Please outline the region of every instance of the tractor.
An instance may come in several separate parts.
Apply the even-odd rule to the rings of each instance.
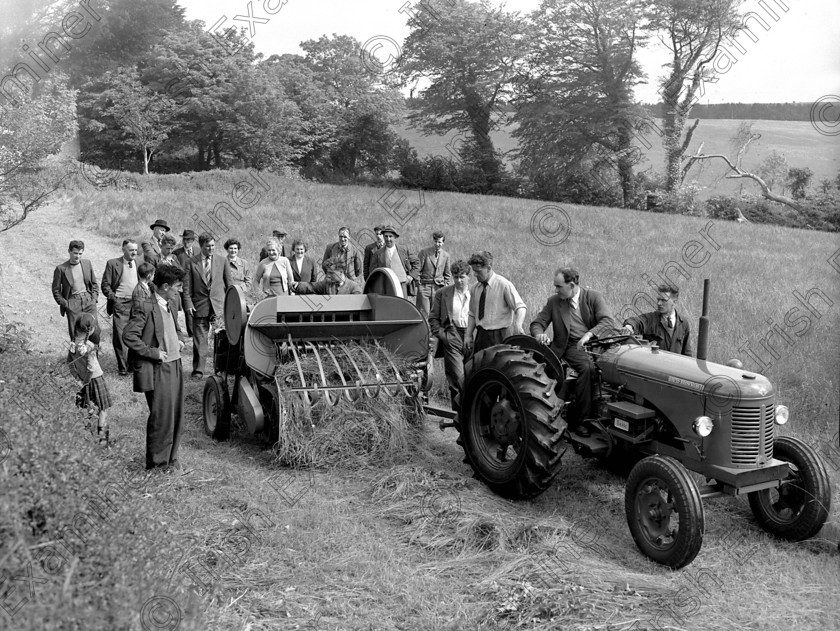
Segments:
[[[831,492],[826,468],[813,450],[799,439],[775,436],[776,426],[788,422],[788,409],[777,402],[774,386],[762,375],[705,360],[708,332],[706,283],[697,358],[672,354],[629,334],[592,340],[587,346],[597,368],[597,419],[588,419],[589,437],[568,430],[564,418],[574,377],[552,350],[528,335],[510,336],[503,344],[479,351],[467,363],[457,412],[427,405],[430,357],[429,324],[413,303],[403,299],[400,285],[391,269],[374,270],[360,296],[270,296],[249,309],[241,288],[228,288],[224,309],[224,332],[214,339],[215,374],[206,379],[202,405],[206,433],[221,441],[229,437],[232,412],[237,414],[249,433],[276,441],[287,395],[294,394],[307,402],[382,396],[403,397],[418,414],[440,417],[440,429],[453,426],[474,474],[496,493],[510,499],[531,499],[549,488],[560,469],[562,453],[568,445],[583,456],[612,461],[636,460],[626,483],[625,512],[631,534],[640,550],[654,561],[676,569],[691,563],[701,548],[704,529],[703,498],[745,494],[760,525],[775,535],[797,541],[814,536],[828,518]],[[380,345],[404,364],[360,366],[348,361],[347,345],[360,341]],[[317,362],[320,377],[308,380],[300,366],[304,358]],[[297,368],[294,383],[276,376],[282,364]],[[705,476],[706,484],[700,489],[688,471]],[[375,374],[373,382],[363,376]]]
[[[688,565],[700,551],[704,532],[703,498],[746,495],[755,518],[766,531],[788,540],[801,541],[818,533],[830,513],[831,488],[825,466],[812,448],[800,439],[776,436],[776,428],[789,420],[788,408],[778,402],[774,385],[764,376],[742,369],[736,359],[728,366],[708,361],[708,279],[705,283],[697,358],[666,352],[636,336],[623,334],[591,340],[585,347],[595,362],[598,418],[586,420],[588,437],[569,430],[562,419],[575,386],[568,367],[549,347],[526,335],[508,337],[504,344],[479,351],[467,362],[459,416],[454,424],[460,432],[459,441],[476,475],[498,494],[511,499],[533,498],[548,489],[559,470],[563,449],[569,444],[580,456],[600,458],[608,463],[634,462],[625,486],[625,514],[632,537],[640,550],[652,560],[675,569]],[[689,471],[702,475],[707,482],[699,488]]]

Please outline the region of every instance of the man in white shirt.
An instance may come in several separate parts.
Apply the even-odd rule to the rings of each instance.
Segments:
[[[124,330],[129,321],[132,304],[132,298],[134,290],[138,283],[138,269],[137,262],[138,246],[136,242],[130,239],[124,239],[122,247],[123,256],[108,260],[102,278],[101,289],[107,300],[106,309],[107,314],[113,316],[112,331],[112,341],[117,363],[118,371],[120,376],[126,376],[129,370],[128,357],[128,348],[123,342],[122,338]]]
[[[625,332],[642,335],[645,340],[657,342],[661,349],[688,356],[693,354],[690,337],[690,324],[678,314],[675,307],[679,297],[679,289],[675,286],[662,284],[657,289],[657,307],[656,311],[629,317],[623,323]]]
[[[470,303],[470,292],[468,286],[470,267],[464,260],[459,260],[450,266],[454,283],[435,292],[428,320],[432,332],[435,349],[441,348],[443,352],[445,372],[449,388],[453,409],[456,409],[455,400],[463,385],[464,373],[464,339],[469,321]]]
[[[502,343],[513,322],[513,330],[510,334],[522,334],[527,307],[510,281],[492,270],[493,257],[490,252],[485,251],[471,256],[468,262],[476,276],[478,283],[474,288],[471,304],[469,321],[465,337],[465,350],[475,352]]]

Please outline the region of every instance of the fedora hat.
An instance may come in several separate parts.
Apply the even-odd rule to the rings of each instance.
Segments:
[[[381,232],[383,235],[384,233],[389,232],[393,234],[394,236],[398,238],[400,236],[393,226],[387,225],[382,227]]]
[[[193,230],[185,229],[183,233],[179,236],[183,239],[196,239],[196,236],[194,231]]]
[[[150,229],[153,229],[158,226],[165,228],[165,231],[168,232],[170,231],[170,228],[165,220],[159,219],[157,219],[154,223],[150,225]]]

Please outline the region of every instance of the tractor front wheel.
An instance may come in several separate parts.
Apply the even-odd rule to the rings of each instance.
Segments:
[[[477,475],[496,493],[506,498],[519,499],[535,497],[548,488],[561,467],[560,437],[565,425],[558,415],[559,401],[554,392],[555,382],[546,376],[544,365],[538,362],[526,351],[507,345],[499,345],[478,352],[466,365],[464,389],[460,398],[459,441],[465,451],[466,459]]]
[[[647,556],[658,563],[677,569],[689,564],[701,550],[704,528],[704,512],[699,490],[684,466],[670,458],[656,455],[644,459],[634,466],[626,483],[625,496],[625,512],[631,534],[639,549]]]
[[[801,440],[788,437],[780,437],[775,440],[773,457],[789,463],[790,473],[778,488],[760,490],[748,494],[749,504],[760,526],[772,534],[791,541],[801,541],[815,535],[822,527],[829,515],[831,496],[829,480],[825,466],[813,449]]]
[[[230,433],[231,415],[231,404],[225,380],[216,374],[206,379],[202,399],[202,412],[205,432],[215,440],[224,441],[228,439]]]

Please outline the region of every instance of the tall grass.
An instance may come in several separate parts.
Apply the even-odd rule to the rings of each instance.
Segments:
[[[345,224],[364,246],[372,225],[390,222],[401,231],[400,243],[416,250],[431,243],[431,231],[442,228],[447,236],[445,247],[457,259],[486,248],[494,254],[494,270],[513,281],[528,306],[528,323],[551,294],[553,269],[570,265],[580,271],[582,284],[603,291],[615,315],[636,300],[636,308],[646,310],[649,303],[639,297],[666,276],[682,289],[678,308],[690,320],[696,347],[696,323],[701,311],[703,278],[711,279],[711,338],[709,359],[721,362],[739,356],[747,369],[762,372],[772,380],[792,412],[791,432],[828,439],[839,411],[838,362],[840,348],[840,273],[827,262],[840,245],[832,234],[759,225],[751,225],[599,207],[551,204],[529,200],[444,193],[396,191],[379,203],[389,190],[369,187],[325,185],[260,173],[268,192],[245,170],[137,178],[138,190],[77,191],[71,202],[84,224],[114,238],[146,236],[150,222],[159,217],[167,219],[176,231],[214,226],[221,235],[220,242],[233,235],[243,241],[243,256],[255,262],[258,250],[274,227],[289,231],[288,244],[296,237],[304,238],[316,259]],[[815,287],[826,295],[831,304],[812,296],[817,315],[804,309],[793,293],[804,295]],[[238,183],[241,196],[245,182],[254,187],[244,199],[248,202],[261,197],[247,211],[235,206],[233,192]],[[223,212],[219,215],[223,228],[209,218],[220,201],[232,206],[242,219]],[[549,218],[542,226],[558,234],[533,235],[531,219]],[[422,209],[402,226],[398,217],[423,201]],[[560,241],[566,214],[571,234],[555,247],[542,244]],[[402,194],[407,198],[392,216],[385,208],[394,207]],[[787,337],[769,331],[776,325]]]

